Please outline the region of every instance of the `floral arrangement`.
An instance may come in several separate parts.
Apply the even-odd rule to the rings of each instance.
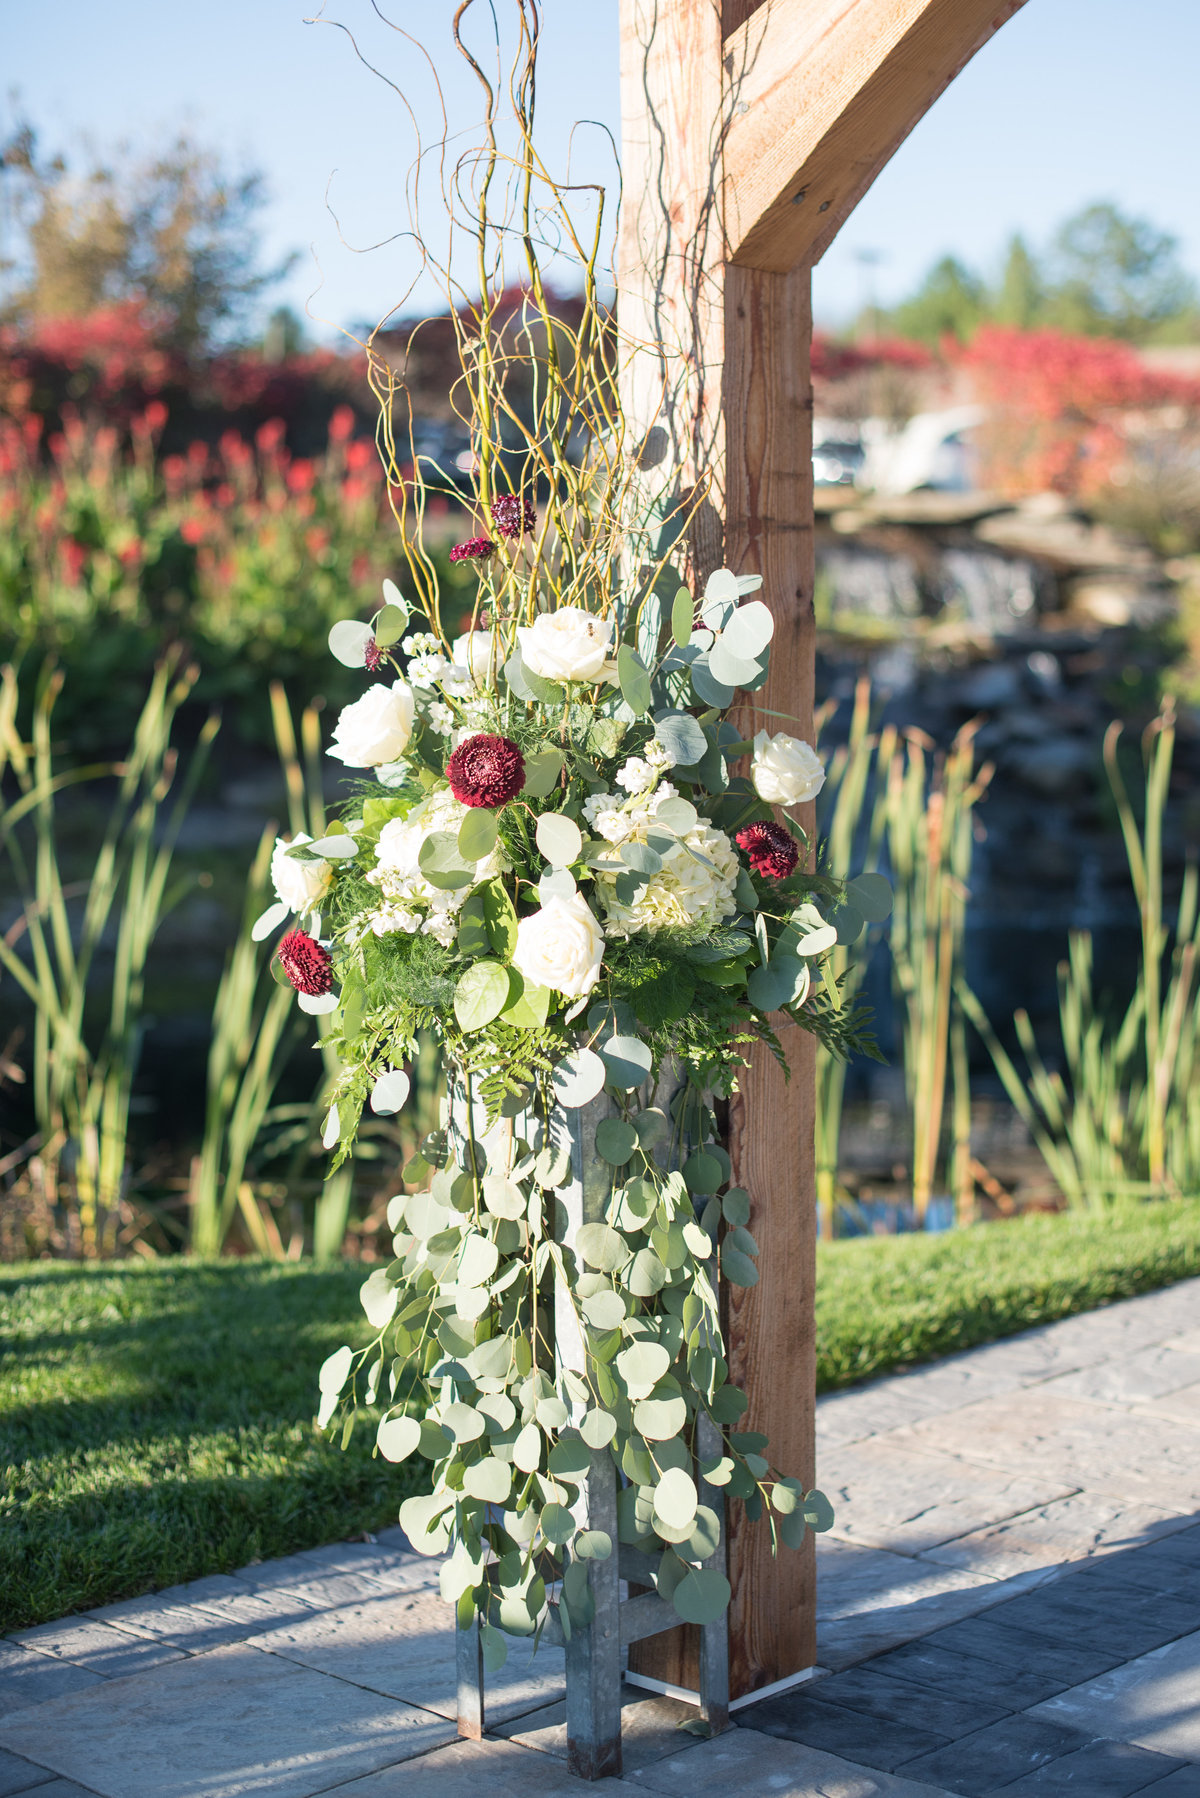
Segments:
[[[321,840],[279,843],[272,869],[279,901],[258,922],[262,938],[287,926],[272,963],[337,1045],[342,1062],[323,1136],[336,1165],[352,1151],[362,1112],[396,1113],[408,1095],[405,1065],[425,1032],[439,1042],[449,1085],[444,1125],[423,1141],[387,1211],[395,1258],[366,1279],[361,1300],[375,1336],[365,1350],[338,1349],[321,1368],[319,1426],[349,1433],[370,1406],[380,1456],[424,1467],[399,1516],[416,1549],[445,1557],[440,1588],[464,1624],[479,1615],[489,1664],[503,1660],[505,1635],[543,1628],[551,1584],[565,1635],[590,1620],[589,1564],[617,1550],[587,1519],[584,1482],[610,1458],[619,1480],[619,1538],[653,1557],[655,1585],[684,1621],[711,1622],[729,1601],[711,1492],[738,1500],[788,1547],[832,1521],[826,1500],[771,1464],[765,1437],[739,1428],[748,1400],[729,1380],[719,1313],[719,1282],[757,1282],[752,1195],[734,1184],[716,1113],[756,1043],[786,1061],[779,1031],[801,1027],[838,1054],[873,1049],[861,1012],[841,998],[828,956],[890,907],[888,884],[874,874],[845,882],[821,867],[794,810],[816,797],[825,775],[813,748],[784,729],[742,729],[768,673],[775,618],[755,576],[721,568],[685,582],[687,508],[650,491],[622,415],[610,321],[597,298],[597,237],[584,244],[528,139],[535,41],[520,37],[518,80],[485,83],[489,120],[507,91],[525,135],[515,182],[546,186],[560,241],[577,245],[584,294],[575,326],[553,315],[527,228],[528,283],[514,304],[503,270],[504,223],[487,212],[495,151],[482,154],[470,224],[486,270],[479,299],[452,310],[463,373],[458,394],[475,449],[473,523],[450,557],[476,584],[470,611],[447,629],[433,562],[421,548],[422,493],[439,472],[396,451],[394,421],[404,396],[394,361],[373,364],[382,403],[380,438],[408,567],[404,594],[389,580],[375,616],[334,625],[330,649],[369,682],[337,720],[329,750],[354,779],[339,819]],[[582,1215],[566,1227],[566,1196],[583,1188]]]

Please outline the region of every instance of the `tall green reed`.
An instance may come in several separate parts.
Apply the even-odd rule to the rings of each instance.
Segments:
[[[1058,969],[1059,1012],[1064,1072],[1050,1068],[1039,1050],[1027,1012],[1019,1010],[1013,1019],[1026,1071],[1022,1074],[999,1040],[978,999],[961,980],[957,988],[962,1008],[982,1036],[1010,1101],[1021,1116],[1069,1205],[1094,1208],[1119,1195],[1167,1196],[1200,1191],[1200,1110],[1194,1100],[1200,1068],[1200,993],[1197,989],[1197,958],[1200,953],[1200,881],[1194,861],[1186,869],[1172,929],[1164,902],[1164,828],[1175,742],[1175,708],[1169,699],[1142,736],[1141,821],[1118,763],[1120,723],[1111,724],[1104,741],[1104,761],[1123,836],[1140,926],[1140,965],[1134,993],[1122,1017],[1113,1019],[1099,1002],[1091,932],[1073,932],[1067,960]]]
[[[126,1196],[131,1099],[144,1026],[142,1013],[148,954],[163,920],[195,883],[194,877],[172,880],[173,859],[181,826],[202,774],[219,721],[210,716],[182,772],[171,736],[177,712],[195,684],[198,671],[170,655],[157,664],[126,760],[56,772],[51,720],[63,677],[46,665],[36,685],[30,743],[24,743],[17,725],[18,681],[11,667],[0,673],[0,775],[10,770],[19,796],[0,812],[0,838],[24,902],[15,924],[0,941],[0,967],[34,1006],[32,1092],[38,1142],[28,1165],[50,1207],[66,1205],[80,1254],[91,1259],[113,1248]],[[57,798],[67,787],[109,776],[117,782],[96,860],[89,879],[68,885],[63,879],[65,828]],[[96,976],[111,954],[108,982]]]

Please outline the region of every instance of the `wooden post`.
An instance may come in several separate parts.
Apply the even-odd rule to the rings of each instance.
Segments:
[[[648,480],[692,512],[688,559],[701,582],[716,565],[764,575],[764,598],[777,616],[770,683],[746,710],[748,722],[810,738],[813,683],[810,269],[892,153],[952,77],[1023,0],[620,0],[624,199],[618,274],[623,400]],[[747,1426],[768,1433],[776,1465],[806,1482],[814,1476],[814,1060],[810,1037],[789,1030],[789,1084],[768,1055],[757,1053],[730,1111],[729,1144],[736,1179],[750,1191],[760,1256],[760,1284],[727,1295],[730,1374],[750,1395]],[[767,1527],[748,1525],[735,1505],[729,1524],[731,1694],[735,1699],[798,1674],[815,1660],[815,1575],[812,1548],[771,1558]],[[632,1646],[630,1668],[669,1684],[697,1688],[697,1633],[679,1630]]]

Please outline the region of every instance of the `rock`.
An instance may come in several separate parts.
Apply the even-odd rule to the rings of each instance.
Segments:
[[[1019,671],[1008,662],[981,665],[972,670],[959,682],[955,696],[956,703],[969,710],[996,710],[1022,703],[1023,687]]]
[[[1007,759],[1008,769],[1027,786],[1048,798],[1061,798],[1091,789],[1096,780],[1099,760],[1098,745],[1067,737],[1052,739],[1011,751]]]
[[[1077,515],[1042,516],[1028,511],[1014,511],[983,519],[974,532],[980,540],[1019,554],[1035,557],[1063,572],[1087,569],[1101,569],[1139,573],[1157,567],[1153,551],[1133,539],[1122,537],[1105,526],[1092,524]]]

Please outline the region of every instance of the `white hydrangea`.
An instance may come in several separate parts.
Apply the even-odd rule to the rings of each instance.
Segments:
[[[636,836],[643,840],[658,808],[668,800],[678,796],[678,791],[670,782],[661,782],[653,792],[636,793],[624,800],[608,791],[597,793],[584,802],[583,809],[585,817],[596,833],[616,846]]]
[[[661,772],[675,765],[675,758],[661,741],[657,738],[652,738],[645,748],[643,753],[645,761],[654,769]]]
[[[451,666],[440,654],[429,652],[415,655],[409,661],[406,671],[409,681],[414,687],[426,689],[432,687],[450,671]]]
[[[430,701],[425,708],[425,718],[430,728],[440,735],[449,735],[454,728],[454,719],[452,709],[441,701]]]
[[[421,928],[422,915],[419,911],[401,906],[386,903],[367,915],[365,920],[373,934],[380,937],[398,931],[413,935]]]
[[[648,760],[638,757],[629,757],[617,771],[616,778],[619,785],[632,795],[640,794],[652,786],[657,778],[657,771]]]
[[[663,855],[663,868],[644,884],[630,903],[621,903],[616,893],[617,870],[611,875],[598,871],[596,882],[597,892],[605,912],[608,937],[626,937],[640,931],[652,935],[667,929],[685,931],[696,937],[704,936],[737,911],[735,892],[739,875],[739,863],[727,836],[702,820]]]
[[[419,864],[420,849],[429,836],[440,831],[456,836],[468,809],[457,800],[448,788],[439,788],[413,806],[403,818],[390,819],[381,830],[376,852],[376,865],[365,878],[381,892],[383,914],[417,911],[421,930],[449,947],[456,933],[455,917],[469,889],[450,891],[433,886],[421,872]],[[498,846],[475,864],[475,882],[480,882],[506,870],[507,864]],[[410,928],[406,923],[398,923],[387,928]]]

